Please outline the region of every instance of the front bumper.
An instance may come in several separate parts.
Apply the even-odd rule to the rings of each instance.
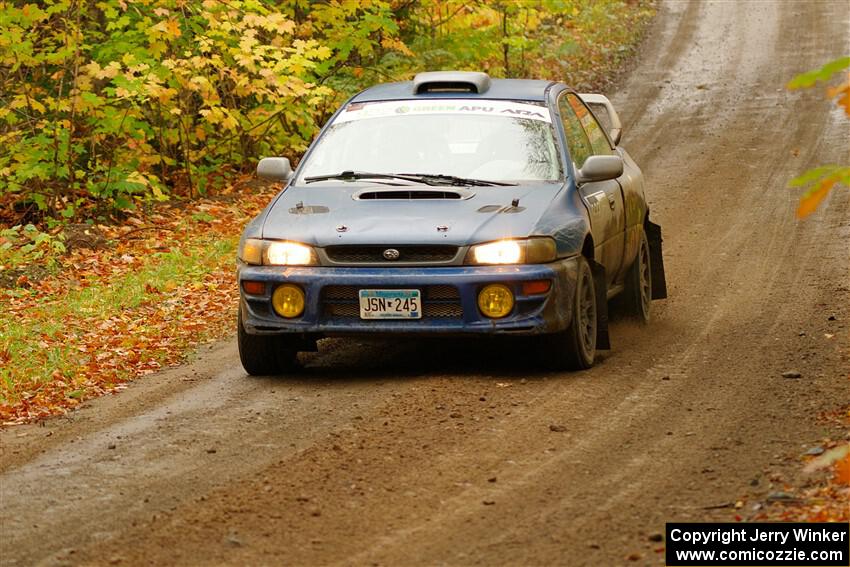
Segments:
[[[543,265],[368,268],[358,267],[284,267],[239,265],[240,302],[245,330],[250,334],[273,334],[294,333],[313,336],[410,333],[419,334],[537,334],[561,331],[569,325],[573,302],[576,278],[576,258],[570,258]],[[360,320],[355,295],[357,289],[381,289],[386,288],[423,289],[424,316],[421,320]],[[493,283],[507,284],[514,292],[516,303],[512,313],[502,319],[490,319],[481,314],[477,305],[477,293],[484,286]],[[298,284],[306,293],[306,308],[301,317],[286,319],[277,315],[270,304],[273,288],[283,283]],[[522,282],[546,279],[553,281],[548,293],[526,296],[522,294]],[[243,292],[242,281],[266,282],[264,295],[250,295]],[[431,298],[429,290],[440,290]]]

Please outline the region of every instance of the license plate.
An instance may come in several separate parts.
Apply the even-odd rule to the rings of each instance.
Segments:
[[[360,319],[420,319],[422,316],[420,290],[397,290],[363,289],[359,291],[360,311]]]

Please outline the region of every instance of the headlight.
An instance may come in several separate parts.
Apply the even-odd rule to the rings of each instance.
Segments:
[[[313,265],[317,263],[313,249],[309,246],[295,242],[273,241],[266,241],[258,239],[246,239],[239,253],[239,258],[246,263],[254,265],[279,265],[284,266],[307,265]]]
[[[467,264],[530,264],[551,262],[557,258],[555,241],[551,238],[543,237],[519,240],[503,240],[477,245],[470,248],[466,261]]]
[[[309,265],[313,264],[313,252],[311,247],[305,245],[292,242],[272,242],[267,245],[265,256],[265,263],[271,265]]]
[[[520,263],[523,257],[523,249],[518,241],[505,240],[476,246],[471,249],[472,259],[475,264],[515,264]]]

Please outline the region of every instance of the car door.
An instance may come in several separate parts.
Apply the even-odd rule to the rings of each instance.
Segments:
[[[625,220],[625,210],[622,188],[616,179],[597,182],[587,182],[578,186],[578,190],[590,213],[591,230],[594,242],[596,260],[605,267],[607,284],[611,287],[617,279],[621,270],[624,250]],[[567,92],[560,97],[558,106],[572,160],[576,171],[581,168],[585,160],[592,155],[612,155],[614,152],[599,124],[581,100],[575,94]]]

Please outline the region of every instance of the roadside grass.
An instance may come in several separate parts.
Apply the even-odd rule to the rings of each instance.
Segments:
[[[235,252],[241,227],[266,204],[276,190],[245,190],[235,192],[227,201],[201,200],[169,207],[143,220],[134,217],[131,225],[96,228],[106,233],[106,246],[95,250],[79,248],[57,259],[55,268],[43,279],[31,282],[23,275],[15,287],[0,290],[4,306],[0,316],[0,424],[14,424],[65,411],[88,398],[122,388],[125,381],[180,362],[193,346],[228,335],[232,331],[237,295],[234,272]]]
[[[138,271],[124,274],[120,278],[100,277],[88,278],[85,286],[55,297],[48,297],[29,307],[25,316],[15,316],[11,313],[0,316],[0,324],[7,330],[3,335],[9,342],[8,355],[19,362],[14,369],[37,380],[50,379],[50,368],[57,369],[64,375],[71,377],[70,370],[79,363],[69,350],[69,343],[52,345],[45,348],[40,342],[57,339],[80,338],[88,331],[87,327],[105,316],[109,318],[116,312],[136,309],[145,302],[152,300],[162,292],[182,283],[202,279],[215,268],[219,259],[234,252],[235,246],[232,239],[221,241],[207,240],[164,253],[156,253],[142,261]],[[0,370],[7,383],[11,378],[11,366]]]

